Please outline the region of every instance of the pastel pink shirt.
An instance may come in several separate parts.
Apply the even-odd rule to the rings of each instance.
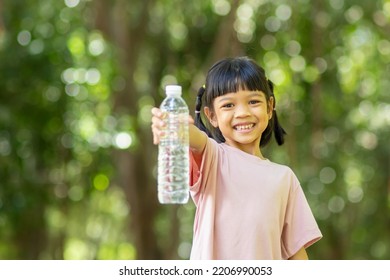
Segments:
[[[191,157],[191,195],[196,206],[196,212],[194,224],[194,232],[191,259],[288,259],[304,246],[306,248],[320,239],[322,235],[317,225],[299,182],[292,170],[288,167],[271,162],[246,153],[225,144],[219,144],[212,139],[208,138],[200,168]]]

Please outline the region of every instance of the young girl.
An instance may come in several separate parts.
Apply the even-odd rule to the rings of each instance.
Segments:
[[[226,58],[213,65],[208,73],[205,86],[198,91],[195,122],[189,116],[190,128],[190,168],[191,172],[190,187],[191,195],[196,206],[196,211],[191,259],[308,259],[306,248],[321,238],[321,233],[313,216],[299,182],[292,170],[288,167],[274,163],[264,157],[260,149],[270,141],[273,132],[279,145],[283,144],[285,132],[278,122],[275,110],[275,99],[272,82],[268,80],[263,69],[248,57]],[[154,139],[154,144],[158,144],[163,124],[163,113],[157,108],[152,108],[152,128]],[[208,123],[204,124],[201,117],[202,103],[204,116]]]

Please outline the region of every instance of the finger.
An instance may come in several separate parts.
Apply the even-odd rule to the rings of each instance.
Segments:
[[[158,145],[159,143],[159,139],[154,133],[153,136],[153,143],[154,145]]]
[[[162,117],[162,113],[161,109],[157,108],[158,107],[153,107],[151,110],[152,115],[158,117],[162,118],[160,117]]]
[[[159,137],[160,131],[156,126],[152,124],[151,126],[153,137],[153,144],[157,145],[158,143],[159,145]]]
[[[152,119],[152,126],[153,126],[159,130],[160,130],[165,126],[165,122],[159,117],[153,116]]]
[[[160,142],[161,137],[163,137],[165,133],[162,131],[155,131],[153,134],[153,144],[158,145]]]

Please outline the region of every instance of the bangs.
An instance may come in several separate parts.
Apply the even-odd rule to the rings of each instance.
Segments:
[[[240,90],[256,91],[260,91],[264,92],[268,100],[270,90],[267,84],[263,82],[266,80],[264,71],[253,62],[246,58],[242,58],[238,59],[231,59],[225,60],[216,64],[210,69],[208,77],[206,81],[206,91],[207,91],[205,103],[210,106],[213,99],[228,93],[234,93]]]

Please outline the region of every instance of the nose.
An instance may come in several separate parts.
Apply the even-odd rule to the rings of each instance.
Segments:
[[[246,117],[250,115],[250,111],[248,105],[246,104],[241,104],[236,106],[235,115],[236,117],[241,118]]]

